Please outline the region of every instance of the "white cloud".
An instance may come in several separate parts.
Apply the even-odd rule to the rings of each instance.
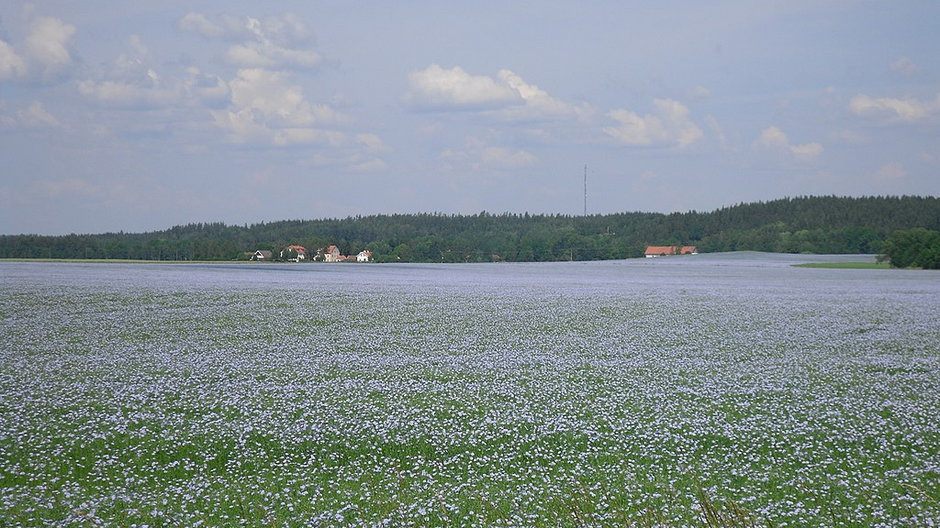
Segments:
[[[368,152],[377,153],[387,152],[389,149],[384,143],[380,137],[371,133],[356,134],[356,141],[365,148]]]
[[[711,96],[711,90],[707,87],[700,85],[694,87],[690,92],[690,96],[697,98],[707,98]]]
[[[268,129],[272,133],[271,144],[275,146],[314,145],[314,144],[334,146],[333,147],[339,146],[345,141],[346,137],[342,132],[312,128],[283,128],[279,129]]]
[[[655,113],[641,116],[634,112],[624,109],[616,109],[607,114],[614,120],[619,122],[618,126],[604,128],[604,132],[623,144],[634,146],[669,146],[686,147],[701,139],[704,135],[702,131],[689,117],[689,109],[680,102],[668,99],[654,99],[654,105],[657,109]]]
[[[882,117],[891,120],[909,122],[919,121],[927,118],[940,111],[940,94],[932,101],[922,101],[911,98],[906,99],[888,98],[874,98],[864,94],[859,94],[852,98],[849,104],[849,108],[853,113],[863,116]]]
[[[0,80],[23,78],[27,75],[28,71],[26,60],[18,54],[12,45],[0,39]]]
[[[312,39],[313,35],[301,18],[291,13],[285,13],[280,15],[268,17],[261,21],[257,21],[250,19],[249,29],[260,37],[269,38],[286,45],[306,42]]]
[[[536,156],[529,152],[522,150],[513,150],[502,147],[486,147],[482,153],[482,159],[483,163],[489,166],[508,168],[520,168],[534,165],[537,161]]]
[[[224,14],[212,18],[200,13],[191,12],[182,17],[176,25],[180,30],[195,33],[211,39],[223,39],[232,41],[249,40],[267,40],[283,45],[298,44],[312,40],[312,34],[301,18],[291,13],[286,13],[261,19]]]
[[[376,172],[384,170],[388,168],[387,162],[379,158],[374,158],[358,163],[350,165],[350,170],[357,172]]]
[[[307,45],[312,35],[300,18],[290,13],[269,17],[263,20],[250,17],[240,17],[225,15],[219,17],[217,22],[199,13],[188,13],[178,23],[178,28],[183,31],[195,33],[211,39],[221,39],[242,41],[229,47],[225,54],[226,61],[241,68],[300,69],[313,68],[322,62],[322,56]]]
[[[908,57],[902,57],[891,64],[891,69],[896,72],[906,76],[911,76],[917,73],[919,70],[918,66]]]
[[[221,26],[209,20],[205,15],[198,13],[188,13],[177,23],[180,30],[196,33],[208,38],[219,38],[225,36],[225,29]]]
[[[39,101],[33,101],[27,108],[20,111],[17,114],[19,122],[29,127],[46,128],[58,128],[62,126],[60,122],[51,114],[45,108]]]
[[[423,70],[409,74],[410,93],[406,96],[409,102],[419,107],[446,109],[484,109],[501,108],[507,105],[523,103],[523,99],[518,92],[502,80],[498,81],[490,77],[470,75],[459,66],[445,70],[435,63]]]
[[[217,76],[202,73],[198,68],[192,67],[187,69],[188,77],[182,81],[184,91],[188,94],[196,101],[212,106],[218,105],[225,102],[229,99],[230,93],[227,83],[224,80]]]
[[[269,123],[279,126],[307,126],[315,123],[330,122],[334,123],[344,121],[343,117],[324,104],[313,105],[307,101],[300,86],[291,84],[287,73],[270,71],[262,69],[243,69],[238,71],[237,77],[229,83],[232,95],[232,103],[236,108],[249,109]]]
[[[19,50],[11,43],[0,40],[0,80],[17,80],[36,79],[46,82],[57,80],[70,69],[73,61],[69,47],[69,42],[76,31],[75,26],[69,25],[54,17],[38,17],[29,21],[29,28],[21,49]]]
[[[20,109],[10,115],[0,112],[0,126],[15,128],[58,128],[62,126],[60,122],[51,114],[47,111],[41,102],[37,101],[33,101],[28,107]]]
[[[715,117],[711,115],[707,115],[705,119],[706,123],[711,130],[714,135],[718,140],[720,145],[723,147],[728,147],[728,141],[723,129],[720,125]]]
[[[177,104],[183,95],[179,85],[163,81],[161,77],[148,63],[148,52],[146,47],[137,35],[132,35],[127,42],[125,52],[120,54],[103,72],[98,72],[95,78],[81,80],[78,84],[78,91],[87,98],[105,106],[128,108],[155,108]]]
[[[546,92],[535,85],[527,83],[520,76],[509,70],[503,69],[498,72],[499,79],[515,91],[523,101],[522,105],[511,105],[500,111],[499,116],[511,120],[546,120],[580,118],[587,116],[591,111],[588,105],[575,106],[552,97]]]
[[[440,153],[440,159],[445,162],[444,170],[448,171],[455,170],[459,171],[468,170],[497,169],[514,169],[535,166],[538,162],[537,156],[526,150],[491,145],[476,137],[472,136],[466,138],[462,148],[455,149],[447,148]]]
[[[418,108],[435,110],[484,111],[489,116],[500,120],[520,122],[535,121],[545,121],[587,118],[593,111],[589,104],[573,105],[553,97],[537,86],[526,82],[522,77],[508,69],[500,70],[495,77],[470,74],[457,65],[449,70],[434,64],[422,70],[409,74],[409,91],[405,97],[406,101]]]
[[[823,148],[821,144],[817,142],[813,142],[801,145],[791,145],[790,150],[796,157],[805,160],[811,160],[817,158],[823,152]]]
[[[177,99],[177,93],[169,89],[161,89],[154,85],[147,86],[118,80],[103,80],[99,81],[83,80],[78,83],[78,89],[81,94],[99,103],[109,106],[132,108],[153,108],[172,104]]]
[[[134,109],[146,109],[168,107],[218,106],[228,99],[228,87],[222,79],[216,76],[203,74],[196,68],[187,68],[185,78],[165,78],[150,66],[147,48],[136,35],[130,38],[128,42],[129,53],[123,53],[116,58],[107,72],[100,74],[97,79],[84,79],[78,83],[78,92],[88,98],[105,106]]]
[[[905,168],[899,163],[890,163],[881,167],[875,174],[877,179],[891,181],[903,180],[907,175]]]
[[[339,145],[346,140],[344,133],[324,129],[323,124],[335,124],[344,122],[345,118],[326,105],[309,103],[306,99],[300,86],[291,84],[286,73],[257,69],[243,69],[238,71],[237,77],[229,83],[231,103],[228,109],[212,112],[217,125],[229,131],[233,141],[240,143],[251,141],[259,141],[278,146],[286,146],[302,144],[314,144]]]
[[[78,178],[67,178],[62,180],[50,181],[49,180],[37,182],[38,186],[44,194],[51,196],[58,196],[62,195],[75,196],[90,196],[100,194],[100,187],[84,179]]]
[[[771,126],[764,129],[759,137],[755,142],[755,146],[773,150],[788,152],[797,158],[804,161],[812,160],[820,156],[824,150],[821,144],[816,142],[808,143],[800,145],[792,145],[784,132],[775,126]]]
[[[359,173],[378,172],[383,170],[388,167],[387,163],[381,158],[375,157],[354,149],[334,149],[330,150],[322,150],[314,153],[310,156],[300,161],[302,165],[312,166],[321,168],[326,167],[337,168]]]
[[[225,56],[228,62],[239,67],[256,68],[313,68],[323,60],[319,54],[311,50],[298,50],[281,47],[266,41],[259,41],[231,46]]]
[[[73,26],[66,24],[58,19],[50,17],[39,17],[33,24],[31,31],[26,40],[27,54],[45,67],[47,73],[54,73],[68,65],[71,61],[71,55],[68,48],[68,42],[77,29]]]
[[[844,129],[830,134],[830,139],[847,144],[862,145],[871,143],[871,138],[867,135],[859,131],[855,130]]]

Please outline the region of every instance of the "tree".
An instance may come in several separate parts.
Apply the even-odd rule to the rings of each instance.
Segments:
[[[901,268],[916,267],[928,269],[940,269],[940,232],[921,228],[895,231],[884,243],[884,253],[878,257],[880,261],[888,260],[892,266]]]
[[[395,247],[391,254],[391,261],[406,262],[410,262],[413,260],[413,256],[411,248],[406,244],[402,243]]]

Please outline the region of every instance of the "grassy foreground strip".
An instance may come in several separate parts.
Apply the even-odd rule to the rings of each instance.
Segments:
[[[887,263],[859,262],[821,262],[817,263],[810,263],[794,264],[793,267],[808,268],[842,269],[891,269],[891,266]]]
[[[257,264],[257,262],[244,260],[158,260],[132,259],[95,259],[61,258],[2,258],[0,262],[53,263],[60,263],[83,264],[87,263],[100,264],[230,264]]]

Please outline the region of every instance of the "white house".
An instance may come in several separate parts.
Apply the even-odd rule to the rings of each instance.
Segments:
[[[368,250],[364,250],[357,254],[357,262],[370,262],[372,258],[372,253]]]
[[[306,260],[306,253],[307,251],[305,247],[297,245],[289,245],[286,249],[281,251],[281,259],[292,253],[296,253],[296,257],[289,258],[290,261],[297,262],[301,261]]]
[[[324,255],[324,262],[340,262],[346,260],[346,257],[342,255],[339,249],[334,245],[330,245],[325,254]]]

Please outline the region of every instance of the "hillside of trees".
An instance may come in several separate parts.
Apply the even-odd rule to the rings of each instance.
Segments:
[[[885,242],[897,231],[918,228],[940,231],[940,197],[853,197],[824,196],[791,198],[729,206],[714,211],[665,214],[639,212],[582,216],[478,213],[474,215],[419,214],[360,216],[341,219],[289,220],[241,226],[218,223],[187,224],[156,232],[56,236],[22,235],[0,235],[0,258],[125,259],[169,260],[240,260],[257,250],[271,250],[276,257],[289,243],[306,246],[312,255],[319,248],[335,245],[347,256],[368,248],[378,262],[443,262],[536,261],[621,259],[642,256],[646,245],[695,245],[701,253],[746,250],[792,253],[882,253]]]

